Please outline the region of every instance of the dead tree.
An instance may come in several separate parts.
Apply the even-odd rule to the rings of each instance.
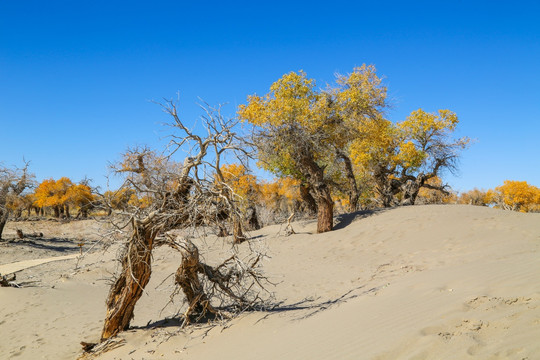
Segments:
[[[198,248],[188,238],[177,238],[176,245],[182,255],[182,262],[175,275],[175,283],[180,286],[186,298],[188,306],[184,316],[183,326],[189,324],[191,317],[195,316],[197,320],[207,316],[226,316],[224,311],[219,309],[235,310],[230,307],[240,310],[251,307],[259,303],[260,297],[258,290],[263,288],[261,282],[266,279],[258,269],[258,265],[263,255],[259,254],[253,254],[247,259],[241,259],[238,255],[234,254],[216,266],[211,266],[200,261]],[[217,306],[213,305],[212,300],[217,300]]]
[[[126,247],[121,257],[121,271],[109,293],[107,301],[107,313],[101,337],[102,342],[129,328],[135,306],[150,278],[151,272],[152,251],[156,246],[167,245],[180,251],[183,259],[175,277],[177,283],[186,297],[188,304],[185,321],[193,314],[218,313],[213,302],[217,293],[221,294],[237,305],[255,304],[259,296],[246,296],[261,286],[263,277],[256,269],[260,256],[246,268],[236,255],[214,268],[199,261],[198,248],[186,239],[179,241],[167,233],[175,229],[193,229],[202,226],[219,228],[223,221],[223,212],[229,214],[227,218],[231,225],[235,244],[246,239],[241,224],[242,215],[237,205],[238,197],[224,181],[220,171],[220,163],[226,155],[242,161],[251,152],[243,146],[241,138],[233,131],[237,121],[224,119],[219,110],[205,106],[206,115],[202,117],[206,135],[199,135],[185,126],[178,116],[176,106],[168,101],[162,108],[172,117],[173,132],[169,146],[162,155],[145,148],[127,150],[120,162],[113,167],[113,172],[125,177],[123,188],[128,189],[134,194],[127,207],[112,217],[117,230],[126,234]],[[173,161],[174,155],[185,150],[190,151],[181,164]],[[253,280],[246,282],[247,277]]]
[[[152,222],[151,216],[143,221],[132,219],[132,233],[122,258],[122,271],[110,291],[106,302],[107,306],[107,313],[105,322],[101,337],[102,341],[118,334],[118,332],[128,329],[136,303],[142,295],[144,289],[150,280],[151,270],[151,255],[153,247],[153,243],[158,231]]]

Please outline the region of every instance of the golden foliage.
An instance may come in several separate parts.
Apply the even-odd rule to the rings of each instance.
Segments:
[[[301,201],[300,191],[299,190],[300,182],[294,178],[288,177],[277,179],[271,182],[262,182],[259,187],[259,201],[266,207],[274,211],[282,210],[291,211],[296,203]]]
[[[314,110],[318,97],[317,93],[314,91],[315,81],[307,78],[306,73],[302,71],[298,73],[292,72],[284,75],[270,87],[270,93],[262,97],[256,95],[248,96],[248,104],[239,106],[238,115],[243,119],[255,125],[263,127],[270,125],[277,126],[292,122],[296,123],[307,128],[315,128],[318,117]]]
[[[382,80],[378,77],[374,65],[355,67],[352,73],[346,75],[336,74],[337,86],[326,91],[315,90],[315,80],[307,78],[306,72],[291,72],[284,75],[270,87],[270,92],[264,96],[249,95],[247,105],[239,105],[238,114],[241,119],[259,127],[264,131],[272,129],[273,133],[266,132],[264,139],[269,146],[260,154],[261,166],[279,176],[292,176],[298,179],[302,178],[295,158],[299,152],[299,147],[306,144],[314,159],[318,162],[332,163],[332,153],[336,151],[348,155],[350,142],[357,137],[358,133],[368,120],[374,122],[381,119],[379,115],[381,109],[386,106],[386,87],[382,85]],[[295,134],[291,137],[296,141],[282,141],[285,135]]]
[[[358,125],[360,136],[353,140],[350,147],[351,157],[356,166],[371,173],[381,185],[384,181],[415,178],[420,175],[428,179],[439,176],[440,168],[454,169],[455,161],[460,150],[465,149],[470,140],[468,138],[452,139],[451,136],[459,122],[456,114],[448,110],[440,110],[436,113],[428,113],[420,109],[412,112],[404,121],[395,124],[385,119],[367,121]],[[423,199],[427,201],[451,201],[446,199]],[[440,185],[430,184],[434,186]]]
[[[381,119],[382,120],[363,123],[359,125],[360,131],[363,135],[353,141],[350,148],[352,161],[358,166],[364,169],[371,169],[375,166],[381,164],[391,167],[395,167],[399,162],[399,152],[400,138],[396,128],[389,120]]]
[[[36,189],[33,195],[33,205],[40,208],[48,207],[57,209],[68,206],[84,207],[89,205],[95,198],[90,187],[85,184],[74,184],[68,177],[63,177],[58,180],[50,179],[43,180]]]
[[[386,106],[387,87],[382,85],[382,79],[377,76],[375,66],[363,64],[362,66],[354,68],[353,72],[347,75],[338,74],[336,81],[339,86],[334,92],[341,111],[345,112],[349,115],[345,118],[357,120],[366,116],[372,117],[377,114],[372,110],[376,110]]]
[[[223,165],[220,169],[223,176],[223,180],[227,185],[231,187],[232,191],[241,198],[243,202],[252,202],[256,196],[255,195],[258,191],[258,185],[255,176],[248,173],[248,172],[244,165],[238,164],[231,164],[229,165]]]
[[[69,188],[73,186],[73,184],[70,179],[66,177],[62,177],[62,178],[56,181],[53,179],[48,179],[43,181],[36,189],[34,194],[36,199],[34,203],[36,207],[55,207],[62,206],[66,204],[69,198],[67,193]]]
[[[497,187],[493,190],[488,191],[487,196],[487,202],[491,203],[506,209],[523,212],[540,211],[540,188],[529,184],[525,181],[517,181],[505,180],[503,185]]]
[[[485,206],[492,201],[489,200],[488,192],[475,188],[474,189],[464,193],[461,193],[458,199],[458,204],[464,204],[480,206]]]
[[[135,196],[135,191],[132,189],[126,187],[122,187],[122,188],[116,191],[105,191],[104,196],[106,202],[112,209],[117,210],[126,210],[129,203],[133,196]]]

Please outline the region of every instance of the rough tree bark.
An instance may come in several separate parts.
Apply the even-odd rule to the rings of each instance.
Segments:
[[[408,179],[401,187],[403,193],[403,197],[401,203],[401,204],[406,206],[409,205],[414,205],[418,194],[423,182],[420,176],[415,180]]]
[[[401,190],[403,194],[402,205],[414,205],[416,201],[418,195],[421,188],[426,188],[439,191],[445,195],[449,195],[449,192],[445,188],[445,186],[437,186],[429,184],[427,181],[432,178],[436,176],[436,174],[432,172],[432,173],[418,175],[416,178],[412,177],[408,178],[401,186]]]
[[[107,313],[101,336],[101,342],[117,335],[120,331],[127,330],[133,317],[133,312],[137,301],[141,297],[145,287],[149,281],[151,273],[151,254],[154,240],[159,230],[152,221],[151,216],[143,222],[133,220],[133,232],[129,240],[125,255],[122,261],[122,272],[111,289],[106,302],[107,306]]]
[[[234,237],[237,242],[245,239],[242,232],[240,214],[234,203],[235,194],[224,191],[227,187],[222,183],[210,182],[199,176],[210,168],[219,173],[219,159],[225,151],[237,151],[247,156],[249,154],[236,143],[239,139],[231,129],[235,123],[223,119],[218,113],[217,118],[209,109],[206,124],[209,134],[206,138],[199,137],[184,126],[178,117],[175,106],[171,103],[165,109],[174,119],[174,126],[180,130],[181,136],[172,136],[171,148],[176,148],[166,157],[157,156],[154,152],[146,148],[129,150],[124,155],[124,159],[114,168],[116,172],[126,174],[125,187],[136,191],[139,198],[149,198],[149,204],[144,209],[136,206],[127,211],[131,216],[131,226],[132,232],[128,237],[127,247],[122,257],[122,266],[120,275],[111,288],[106,302],[107,313],[101,336],[101,343],[129,327],[135,306],[149,281],[151,274],[151,254],[154,247],[165,244],[182,249],[183,262],[175,277],[189,301],[198,311],[202,308],[209,310],[209,304],[197,274],[204,272],[208,279],[221,285],[224,278],[219,272],[220,268],[211,269],[198,261],[198,251],[189,240],[176,246],[174,241],[167,240],[167,232],[174,229],[200,226],[204,224],[219,225],[222,220],[218,213],[207,213],[213,211],[215,203],[222,202],[226,203],[225,210],[233,224]],[[182,165],[169,161],[172,155],[186,143],[194,146],[193,156],[186,157]],[[213,161],[204,161],[209,149],[215,149]],[[258,274],[252,269],[245,275],[258,279]],[[226,293],[236,299],[242,299],[231,293]],[[254,285],[242,291],[246,294]]]
[[[349,190],[348,188],[349,207],[349,211],[352,212],[356,211],[358,207],[358,203],[360,195],[353,168],[352,163],[349,157],[340,151],[338,151],[337,154],[338,158],[342,159],[344,164],[346,177],[348,182]]]
[[[216,310],[212,306],[197,275],[201,272],[202,267],[200,262],[198,249],[189,239],[183,239],[180,246],[182,257],[182,262],[175,275],[175,283],[180,286],[186,298],[188,304],[188,308],[185,313],[184,320],[185,324],[189,322],[189,315],[193,313],[197,313],[203,316],[207,311],[216,314]]]
[[[238,244],[244,242],[247,238],[244,233],[243,230],[242,226],[242,222],[238,215],[234,214],[232,217],[233,227],[233,241]]]
[[[314,196],[317,203],[317,233],[321,233],[333,230],[333,206],[334,204],[331,196],[330,189],[324,178],[324,172],[325,168],[318,165],[310,152],[304,151],[300,156],[299,161],[300,165],[304,168],[307,175],[307,181],[313,189]]]
[[[317,212],[317,203],[310,191],[311,187],[309,184],[302,182],[299,187],[300,196],[304,205],[304,211],[306,211],[310,214],[316,214]]]
[[[333,201],[330,195],[330,192],[327,185],[325,184],[318,189],[319,193],[317,197],[318,212],[317,217],[317,233],[321,233],[326,232],[333,230]]]

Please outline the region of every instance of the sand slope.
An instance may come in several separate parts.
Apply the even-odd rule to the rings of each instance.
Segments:
[[[120,335],[123,345],[99,357],[105,359],[397,359],[538,359],[540,355],[540,214],[522,214],[469,206],[415,206],[343,217],[336,231],[315,235],[315,222],[295,223],[294,228],[299,234],[288,237],[278,237],[279,227],[268,227],[252,234],[266,242],[272,259],[265,263],[266,272],[275,282],[276,310],[265,313],[249,313],[223,325],[193,327],[180,332],[173,321],[165,324],[162,320],[178,312],[182,306],[180,298],[166,307],[172,287],[172,279],[163,281],[178,263],[177,255],[161,248],[154,258],[154,272],[148,291],[137,306],[133,325],[139,327]],[[30,359],[73,359],[79,352],[79,340],[94,341],[98,339],[104,313],[104,302],[108,288],[106,280],[114,269],[112,254],[96,253],[88,257],[74,270],[75,260],[47,264],[21,271],[18,276],[41,276],[41,285],[31,289],[0,289],[0,354],[10,354],[7,358]]]

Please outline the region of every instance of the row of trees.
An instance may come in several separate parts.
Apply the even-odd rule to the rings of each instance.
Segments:
[[[58,218],[62,217],[71,218],[71,209],[75,209],[78,211],[76,217],[86,218],[89,212],[95,205],[95,201],[98,197],[91,188],[88,180],[84,180],[80,183],[73,183],[68,177],[63,177],[57,180],[51,179],[47,179],[38,184],[33,181],[26,180],[24,189],[22,189],[27,191],[16,194],[14,191],[6,202],[6,208],[15,215],[16,218],[20,217],[25,210],[29,217],[32,210],[38,215],[42,216],[50,210],[54,216]],[[28,190],[33,189],[33,191]]]
[[[472,190],[461,194],[458,200],[459,203],[481,206],[492,206],[503,209],[524,212],[540,212],[540,188],[530,184],[525,181],[516,181],[506,180],[503,185],[499,186],[494,189],[490,189],[486,191],[477,189]]]

